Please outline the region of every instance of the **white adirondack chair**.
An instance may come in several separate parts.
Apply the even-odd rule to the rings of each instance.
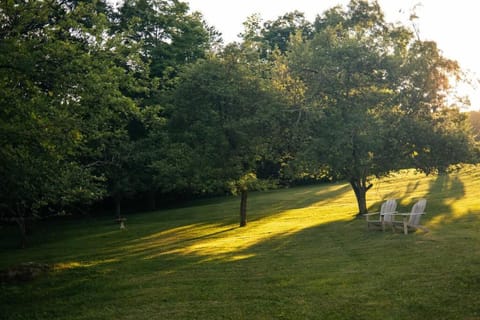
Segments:
[[[390,199],[382,203],[380,211],[371,213],[363,214],[366,218],[367,224],[367,229],[370,229],[371,225],[377,226],[381,226],[383,231],[385,231],[385,224],[389,224],[393,226],[394,215],[396,212],[397,203],[395,199]]]
[[[393,225],[399,225],[403,227],[404,234],[408,234],[408,229],[420,229],[428,233],[428,229],[421,225],[420,224],[420,219],[423,214],[425,214],[426,203],[427,203],[426,199],[419,199],[413,206],[410,213],[397,213],[392,216],[401,216],[403,219],[400,221],[393,220]]]

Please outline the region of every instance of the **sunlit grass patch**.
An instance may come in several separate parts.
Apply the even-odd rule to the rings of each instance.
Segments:
[[[89,261],[76,261],[62,262],[54,264],[52,268],[55,272],[65,271],[66,270],[80,268],[84,268],[93,267],[97,266],[101,264],[105,264],[112,263],[118,261],[115,259],[105,259],[107,260]]]
[[[286,192],[262,194],[254,194],[249,205],[249,216],[251,220],[245,228],[239,228],[237,221],[228,224],[216,223],[197,223],[167,230],[150,235],[137,241],[126,248],[131,248],[132,252],[151,249],[152,253],[144,258],[150,259],[162,255],[176,254],[201,256],[210,259],[215,258],[238,259],[242,254],[236,255],[260,243],[281,237],[287,238],[306,229],[336,221],[344,221],[351,220],[354,215],[356,204],[352,202],[351,195],[338,199],[333,199],[329,196],[341,189],[345,192],[347,185],[339,184],[320,189],[306,188],[293,189]],[[266,209],[259,203],[257,208],[258,198],[262,201],[264,196],[271,197],[270,205]],[[237,208],[232,208],[228,213],[233,217],[237,215]],[[205,208],[199,207],[200,212],[194,213],[201,217]],[[303,202],[309,198],[309,204]],[[312,195],[316,201],[311,201]],[[228,254],[233,257],[227,258]],[[210,211],[210,215],[215,213]]]

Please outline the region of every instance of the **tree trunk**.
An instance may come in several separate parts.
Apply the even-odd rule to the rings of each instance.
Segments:
[[[247,190],[242,190],[241,193],[240,215],[240,227],[242,227],[246,226],[247,222]]]
[[[24,207],[19,203],[17,203],[16,206],[16,210],[10,208],[9,211],[12,217],[10,221],[14,221],[17,225],[19,227],[20,237],[20,248],[26,248],[27,244],[27,221],[25,217],[26,212]]]
[[[358,216],[368,213],[367,209],[366,200],[366,192],[373,186],[372,184],[368,184],[366,178],[350,178],[350,183],[353,189],[356,196],[358,208],[359,209]]]
[[[114,197],[115,205],[115,213],[118,219],[121,218],[121,196],[120,194],[116,194]]]
[[[20,247],[22,248],[26,248],[27,242],[26,221],[24,217],[25,216],[18,216],[15,220],[19,228],[21,240],[20,243]]]
[[[156,192],[154,191],[149,191],[148,194],[148,208],[151,212],[152,211],[156,210]]]

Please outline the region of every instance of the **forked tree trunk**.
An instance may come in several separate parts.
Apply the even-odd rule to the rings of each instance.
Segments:
[[[350,178],[350,183],[356,196],[358,208],[359,209],[358,216],[362,215],[367,213],[366,196],[367,191],[373,186],[373,184],[369,184],[366,179],[367,178]]]
[[[242,190],[241,193],[240,215],[240,227],[242,227],[246,226],[247,222],[247,196],[248,194],[247,190]]]

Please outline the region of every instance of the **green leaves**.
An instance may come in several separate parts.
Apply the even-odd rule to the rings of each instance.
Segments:
[[[181,76],[181,81],[175,93],[172,103],[171,128],[172,140],[187,145],[195,156],[194,166],[195,176],[203,177],[198,181],[205,181],[209,185],[221,186],[224,190],[228,181],[238,181],[246,174],[255,172],[257,161],[263,158],[271,158],[272,151],[269,144],[271,132],[275,132],[275,114],[281,110],[282,105],[272,86],[270,88],[266,81],[260,78],[247,66],[232,59],[228,55],[224,58],[213,58],[196,63],[185,69]],[[211,183],[213,178],[218,183]]]
[[[46,206],[67,206],[73,203],[95,201],[104,195],[102,173],[94,170],[98,152],[95,148],[106,145],[105,140],[99,143],[100,137],[113,136],[125,130],[126,123],[121,124],[136,107],[131,100],[120,92],[121,84],[126,78],[125,72],[114,64],[115,59],[110,59],[114,54],[99,37],[105,36],[103,31],[108,27],[104,12],[100,12],[96,2],[68,3],[68,8],[54,1],[27,1],[23,2],[1,2],[0,9],[3,13],[0,35],[0,68],[3,72],[0,78],[0,151],[0,170],[3,182],[1,187],[0,206],[10,209],[8,215],[15,217],[32,216]]]
[[[309,112],[305,124],[310,136],[305,141],[303,157],[321,167],[327,166],[332,177],[350,179],[359,199],[359,211],[365,210],[365,194],[370,176],[381,176],[398,169],[413,166],[427,172],[448,167],[449,164],[468,160],[471,138],[457,112],[446,107],[446,98],[449,88],[448,77],[458,76],[458,64],[443,57],[434,43],[414,40],[412,33],[401,27],[395,27],[385,22],[378,4],[361,1],[351,1],[346,11],[338,7],[329,11],[315,22],[315,31],[312,40],[292,42],[291,50],[288,54],[289,68],[295,75],[303,80],[307,87],[305,94]],[[448,158],[447,154],[457,154],[460,156]]]
[[[123,3],[118,13],[119,29],[125,33],[129,42],[141,44],[141,55],[144,60],[149,62],[152,77],[165,78],[170,79],[178,71],[178,67],[187,63],[193,62],[197,59],[204,57],[214,40],[215,35],[202,19],[199,13],[189,14],[187,4],[182,2],[169,0],[165,1],[155,0],[128,0]]]

